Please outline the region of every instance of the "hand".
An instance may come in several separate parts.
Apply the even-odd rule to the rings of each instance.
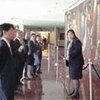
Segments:
[[[68,57],[67,55],[66,60],[69,60],[69,56]]]
[[[39,53],[39,50],[38,50],[35,52]]]
[[[19,52],[23,52],[21,51],[25,48],[21,45],[18,50]]]
[[[28,52],[28,56],[29,55],[32,53]]]

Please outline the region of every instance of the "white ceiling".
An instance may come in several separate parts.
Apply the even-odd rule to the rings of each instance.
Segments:
[[[37,26],[40,25],[40,26],[48,24],[49,25],[62,25],[60,26],[64,25],[64,15],[68,7],[81,0],[0,0],[0,23],[4,22],[5,21],[12,21],[13,19],[13,23],[19,23],[23,22],[25,24],[29,25],[33,25]]]

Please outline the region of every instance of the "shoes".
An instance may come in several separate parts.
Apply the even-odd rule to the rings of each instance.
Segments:
[[[39,69],[37,72],[38,74],[42,74],[42,73]]]
[[[24,92],[20,91],[16,90],[18,91],[14,91],[14,95],[22,95],[23,97],[23,93]]]
[[[32,76],[34,77],[32,78],[35,78],[39,76],[36,74]]]
[[[24,82],[21,81],[17,84],[21,85],[24,85]]]
[[[79,97],[79,93],[74,94],[70,95],[70,98],[78,98]]]
[[[26,77],[26,80],[32,80],[32,77]]]
[[[71,96],[73,94],[75,90],[72,91],[72,92],[67,95]]]
[[[41,74],[43,73],[40,71],[36,73]]]

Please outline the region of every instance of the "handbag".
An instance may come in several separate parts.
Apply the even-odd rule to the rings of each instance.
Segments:
[[[67,59],[66,62],[66,67],[69,67],[69,63]]]

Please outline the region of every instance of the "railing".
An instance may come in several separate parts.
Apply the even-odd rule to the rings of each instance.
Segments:
[[[48,44],[48,59],[47,57],[48,63],[48,72],[50,72],[50,68],[51,69],[54,68],[56,60],[54,59],[56,59],[55,56],[56,55],[55,52],[55,48],[54,44]],[[53,68],[51,68],[51,67],[52,67]]]
[[[64,55],[61,54],[58,45],[56,48],[55,46],[56,52],[56,56],[57,54],[56,58],[55,62],[56,60],[55,64],[56,70],[55,69],[56,78],[56,82],[59,80],[61,80],[64,86],[65,89],[66,87],[67,92],[71,89],[69,88],[70,86],[70,79],[69,79],[67,70],[66,63],[65,64],[66,59],[65,59]],[[94,99],[93,98],[93,94],[92,87],[93,89],[92,85],[93,81],[92,83],[92,63],[90,59],[89,59],[88,63],[89,77],[89,87],[90,95],[89,93],[90,97],[90,100]]]
[[[92,62],[91,62],[91,59],[89,59],[89,61],[88,61],[88,69],[89,69],[89,91],[90,91],[90,94],[89,95],[90,95],[90,100],[93,100],[93,90],[92,90],[92,84],[93,82],[92,82]],[[67,90],[67,93],[70,90],[69,87],[70,87],[70,79],[68,79],[66,76],[65,77],[63,77],[63,84],[64,84],[64,87]],[[65,58],[59,53],[59,57],[64,60],[63,62],[65,63]],[[62,64],[62,62],[60,62]],[[66,66],[65,64],[64,64]],[[58,67],[59,68],[59,66]],[[58,73],[60,73],[58,72]],[[59,63],[59,62],[58,62]],[[58,65],[59,65],[59,64]],[[66,74],[65,74],[66,75]]]
[[[51,59],[55,60],[54,63],[55,68],[56,82],[59,80],[61,80],[63,84],[67,91],[68,92],[69,91],[70,79],[66,77],[68,74],[67,70],[66,72],[67,68],[65,63],[65,59],[64,55],[63,55],[58,51],[60,51],[58,46],[56,46],[52,45],[52,48],[50,44],[49,46],[48,44],[48,73],[50,71]],[[90,96],[90,100],[92,100],[93,96],[92,98],[93,94],[92,87],[92,63],[90,59],[89,60],[88,64],[89,72],[89,84]],[[53,51],[52,54],[52,58],[51,55],[51,50]]]
[[[48,59],[47,57],[48,63],[48,73],[50,70],[50,44],[48,44]]]

